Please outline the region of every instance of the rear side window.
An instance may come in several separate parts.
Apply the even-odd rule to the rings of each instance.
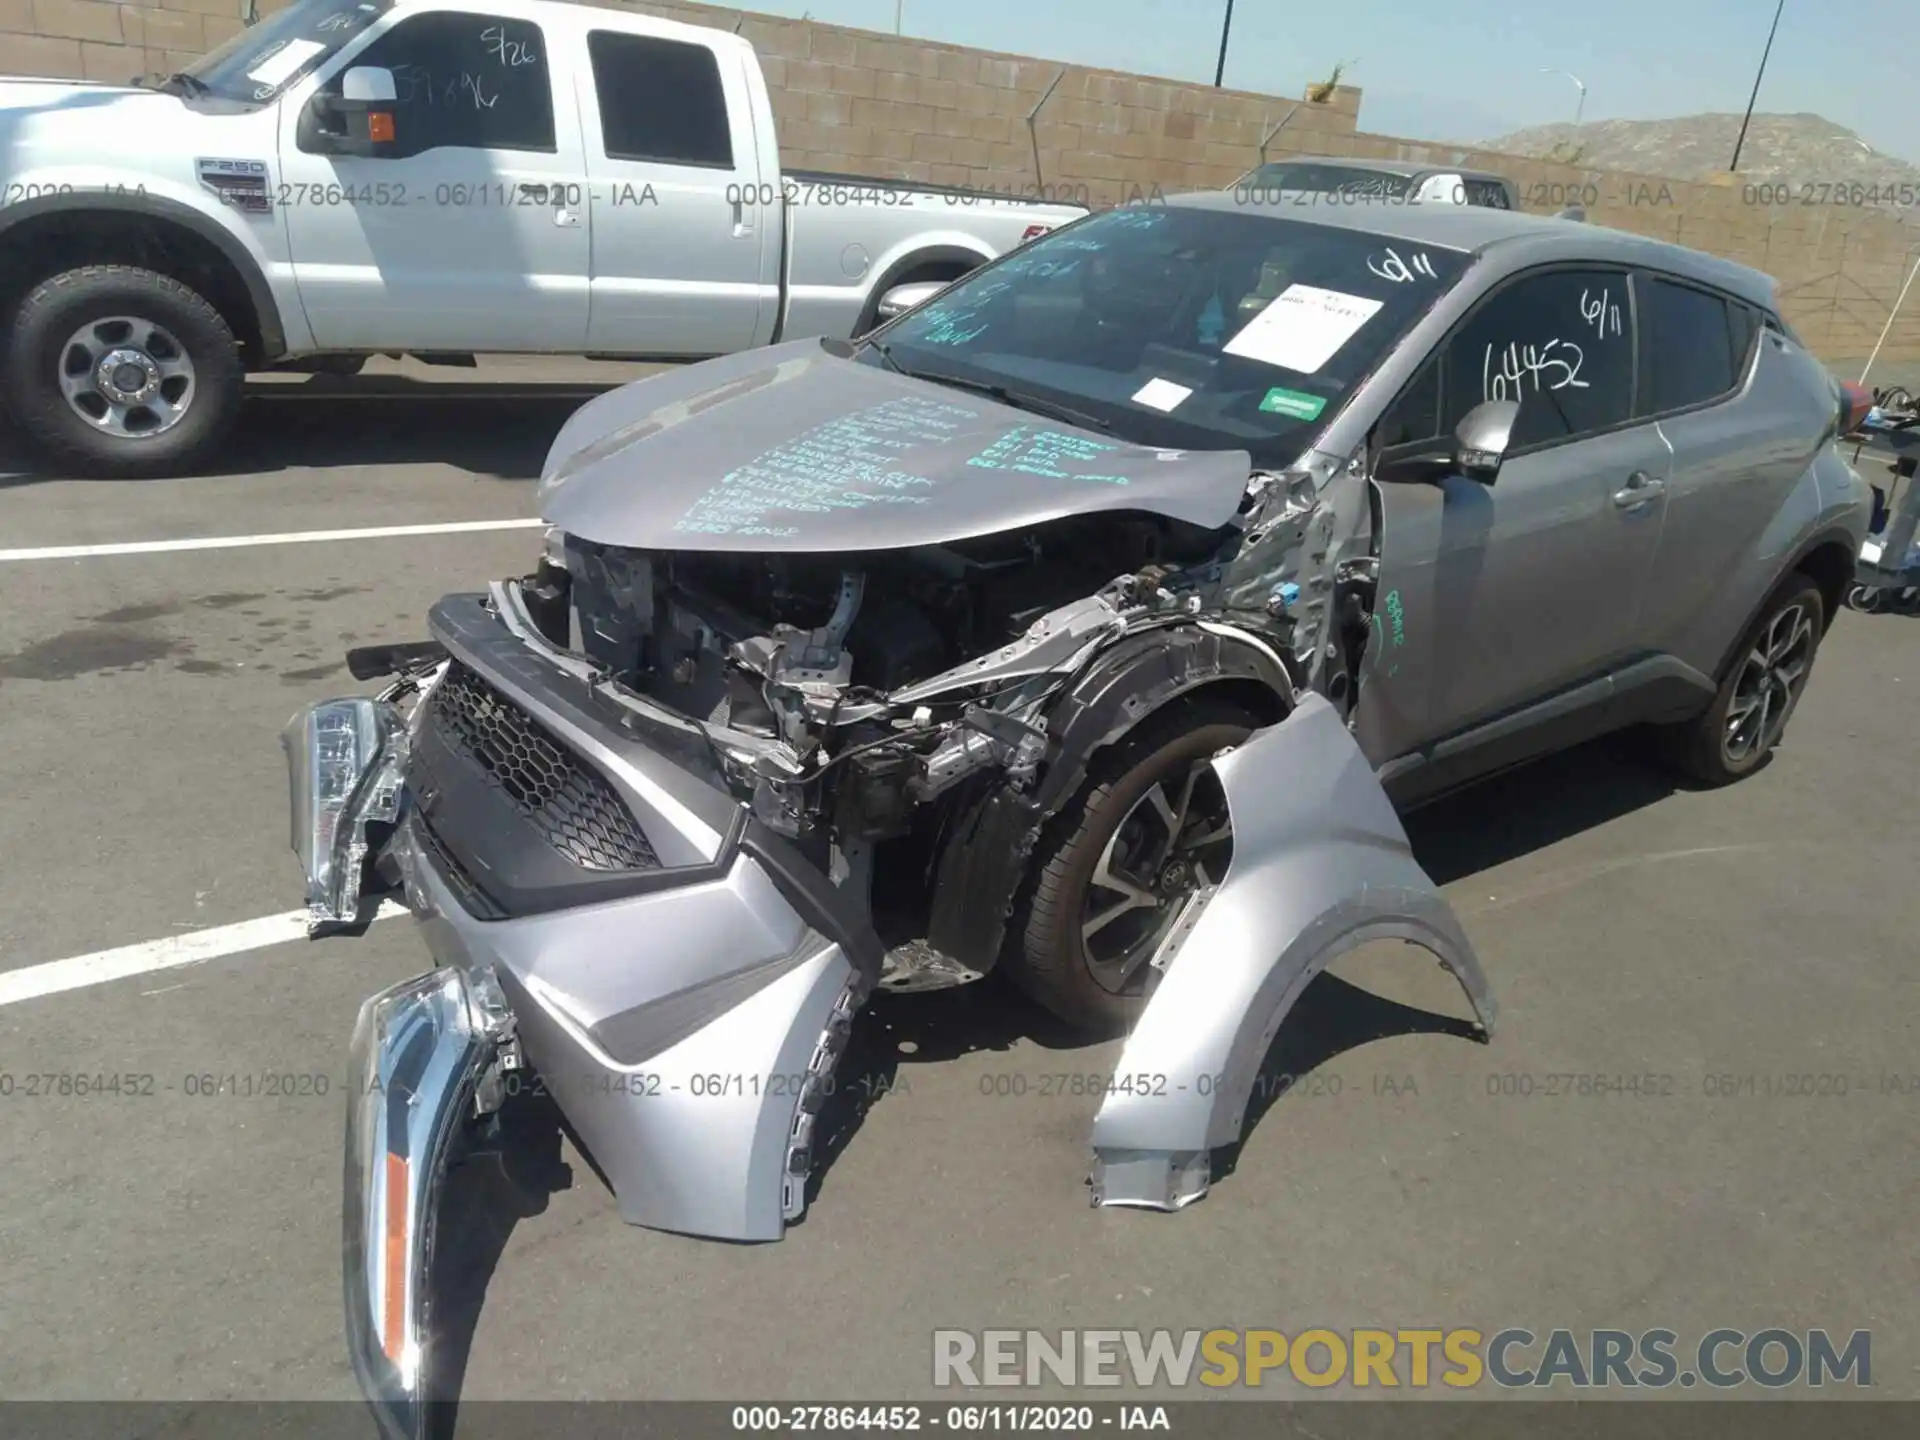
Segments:
[[[1734,390],[1745,353],[1744,335],[1738,355],[1735,350],[1736,330],[1731,310],[1745,311],[1708,292],[1663,280],[1643,277],[1638,284],[1641,353],[1640,414],[1663,414],[1707,403]]]
[[[1505,185],[1496,181],[1479,179],[1467,179],[1465,183],[1466,202],[1470,205],[1491,208],[1512,209]]]
[[[596,30],[588,36],[588,47],[600,113],[604,154],[612,159],[731,169],[733,162],[730,125],[722,81],[715,53],[704,45]]]
[[[1632,418],[1633,348],[1626,277],[1623,273],[1584,269],[1553,271],[1519,278],[1484,303],[1445,344],[1445,403],[1439,431],[1450,434],[1469,411],[1485,400],[1516,400],[1521,406],[1511,444],[1516,449],[1562,441],[1614,427]]]
[[[1729,302],[1728,308],[1731,344],[1734,361],[1736,384],[1741,382],[1745,376],[1760,322],[1755,312],[1747,306]]]

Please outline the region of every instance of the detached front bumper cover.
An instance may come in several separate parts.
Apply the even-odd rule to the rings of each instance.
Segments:
[[[344,1176],[343,1247],[346,1326],[350,1359],[384,1437],[413,1440],[426,1434],[434,1373],[430,1280],[436,1214],[455,1137],[495,1086],[497,1062],[513,1048],[513,1022],[491,974],[444,967],[391,988],[364,1002],[351,1043]]]
[[[397,821],[402,801],[408,736],[404,718],[392,703],[363,697],[327,700],[304,708],[289,720],[281,738],[289,769],[291,842],[303,868],[311,930],[357,919],[370,823]]]

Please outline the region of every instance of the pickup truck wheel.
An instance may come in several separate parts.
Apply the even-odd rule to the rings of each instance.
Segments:
[[[1726,785],[1756,771],[1777,744],[1806,685],[1826,624],[1820,586],[1809,576],[1795,575],[1770,598],[1745,635],[1711,705],[1697,720],[1668,732],[1669,757],[1683,773],[1708,786]]]
[[[1151,992],[1151,959],[1190,893],[1221,880],[1231,852],[1231,830],[1223,792],[1208,763],[1215,754],[1242,743],[1258,723],[1236,707],[1211,704],[1182,709],[1127,742],[1062,813],[1064,831],[1036,849],[1037,874],[1019,926],[1019,943],[1006,962],[1010,976],[1027,994],[1074,1028],[1092,1031],[1116,1031],[1138,1017]]]
[[[91,266],[54,276],[33,289],[15,312],[0,397],[25,438],[62,469],[93,478],[128,478],[180,473],[205,455],[224,437],[240,410],[244,372],[234,334],[220,313],[201,295],[172,278],[131,266]]]

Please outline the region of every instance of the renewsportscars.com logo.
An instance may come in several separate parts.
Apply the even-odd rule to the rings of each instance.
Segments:
[[[1825,1329],[1712,1329],[1689,1346],[1672,1330],[1552,1330],[1539,1334],[1517,1326],[1488,1334],[1472,1329],[1309,1329],[1292,1334],[1272,1329],[1154,1330],[939,1330],[933,1336],[933,1383],[941,1388],[1152,1386],[1255,1387],[1291,1383],[1318,1389],[1343,1385],[1365,1389],[1494,1386],[1505,1388],[1709,1388],[1871,1385],[1871,1331],[1855,1330],[1838,1344]]]

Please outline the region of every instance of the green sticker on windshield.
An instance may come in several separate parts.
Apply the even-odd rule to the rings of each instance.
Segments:
[[[1275,386],[1267,392],[1259,407],[1261,412],[1282,414],[1296,419],[1309,421],[1317,418],[1325,408],[1326,400],[1322,397]]]

